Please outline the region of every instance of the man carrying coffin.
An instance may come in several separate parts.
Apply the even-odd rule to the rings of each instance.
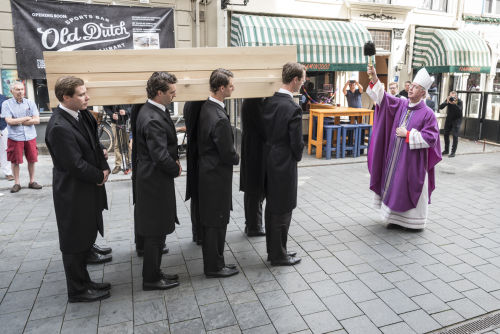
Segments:
[[[381,209],[381,215],[384,222],[412,229],[423,229],[426,224],[431,194],[435,187],[435,177],[434,168],[441,159],[439,128],[434,113],[425,103],[427,91],[432,84],[432,80],[424,67],[419,71],[408,89],[408,100],[397,98],[384,92],[374,67],[369,66],[368,75],[373,75],[367,92],[376,104],[374,127],[368,154],[368,167],[370,174],[370,188],[375,194],[375,206]]]
[[[104,185],[108,178],[110,171],[102,148],[97,137],[97,123],[90,113],[86,110],[89,99],[83,79],[69,76],[58,78],[55,87],[55,94],[60,103],[53,113],[46,128],[45,141],[53,162],[53,198],[63,263],[66,276],[68,298],[69,302],[88,302],[101,300],[109,297],[110,283],[100,283],[91,281],[87,268],[87,257],[96,239],[98,230],[103,236],[103,222],[102,211],[107,208],[106,190]]]
[[[199,116],[197,132],[198,164],[198,187],[200,220],[203,227],[203,237],[202,246],[204,266],[204,272],[207,277],[226,277],[238,274],[238,270],[235,265],[226,264],[224,260],[224,249],[226,232],[230,217],[230,211],[232,207],[232,185],[233,165],[239,164],[239,157],[234,148],[232,131],[230,121],[225,109],[224,100],[229,97],[234,89],[232,72],[221,68],[212,72],[209,80],[211,93],[207,101],[203,104]]]
[[[272,265],[294,265],[300,262],[301,258],[295,257],[296,253],[287,251],[287,239],[293,211],[297,204],[297,193],[298,177],[297,164],[301,160],[304,144],[302,137],[302,109],[293,99],[293,93],[298,92],[305,80],[306,74],[305,67],[298,63],[289,62],[283,66],[282,75],[282,87],[271,97],[267,98],[264,104],[261,119],[261,125],[264,135],[263,164],[263,178],[266,200],[265,217],[266,239],[268,258]]]

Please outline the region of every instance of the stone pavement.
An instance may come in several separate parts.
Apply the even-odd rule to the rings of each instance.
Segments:
[[[177,178],[178,210],[181,225],[166,239],[171,252],[163,257],[163,271],[180,274],[180,287],[162,292],[144,292],[141,288],[142,259],[134,253],[130,181],[110,182],[107,186],[110,210],[105,212],[105,239],[99,238],[97,243],[113,247],[113,262],[89,267],[92,279],[112,282],[111,299],[94,303],[68,304],[50,187],[37,191],[24,189],[18,194],[4,193],[0,200],[0,333],[297,333],[423,333],[500,309],[500,208],[498,204],[498,191],[500,187],[500,153],[460,155],[453,159],[445,158],[437,169],[437,188],[432,197],[428,226],[422,233],[388,228],[378,223],[378,213],[370,207],[372,195],[368,190],[368,172],[364,163],[299,168],[299,201],[290,230],[289,249],[298,251],[303,261],[295,267],[270,267],[266,260],[264,238],[247,238],[242,232],[244,225],[242,193],[238,192],[239,174],[234,174],[232,215],[227,234],[226,262],[238,264],[240,275],[225,279],[206,279],[202,274],[201,248],[191,242],[189,203],[183,203],[185,176]]]

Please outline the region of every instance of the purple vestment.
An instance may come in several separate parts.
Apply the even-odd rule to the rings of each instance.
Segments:
[[[385,93],[381,102],[375,109],[373,130],[368,155],[368,167],[370,174],[370,189],[380,196],[384,204],[392,210],[399,212],[404,212],[416,207],[425,181],[425,173],[428,172],[428,181],[429,203],[431,194],[435,187],[434,167],[442,159],[441,155],[439,130],[436,118],[432,110],[428,107],[423,100],[412,108],[408,108],[409,100],[398,98]],[[410,150],[409,144],[405,142],[405,138],[396,137],[396,128],[405,123],[408,131],[414,129],[420,132],[421,135],[430,148]]]

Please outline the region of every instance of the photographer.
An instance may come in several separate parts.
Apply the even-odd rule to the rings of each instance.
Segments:
[[[361,99],[361,95],[364,91],[362,86],[360,85],[358,81],[354,80],[349,80],[344,86],[343,90],[343,94],[346,96],[348,104],[349,107],[354,108],[361,108],[362,106]]]
[[[131,151],[123,148],[125,147],[121,147],[118,138],[119,132],[117,128],[118,126],[121,129],[126,130],[127,121],[130,115],[131,105],[110,105],[103,107],[104,111],[111,117],[111,124],[112,134],[114,138],[115,166],[113,170],[112,169],[112,174],[118,174],[122,169],[122,158],[126,161],[124,172],[131,166],[126,166],[131,160]],[[120,137],[121,140],[125,139],[128,148],[128,135]],[[128,159],[122,156],[124,154],[128,154]],[[121,152],[123,151],[129,151],[127,152]]]
[[[444,108],[444,107],[448,107],[447,112],[445,123],[444,134],[445,148],[442,153],[443,155],[448,154],[450,158],[455,157],[455,155],[458,143],[458,134],[462,118],[463,117],[462,112],[463,106],[462,101],[458,99],[456,91],[451,91],[446,101],[439,105],[440,110]],[[449,138],[450,132],[452,133],[453,139],[452,149],[450,155],[449,148],[450,141]]]

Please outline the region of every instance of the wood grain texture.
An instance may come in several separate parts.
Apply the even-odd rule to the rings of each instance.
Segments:
[[[143,103],[146,99],[145,85],[153,71],[166,71],[174,74],[178,77],[177,96],[173,101],[205,100],[209,93],[209,76],[213,70],[220,67],[233,71],[235,90],[231,98],[267,97],[271,95],[280,87],[282,66],[287,62],[296,60],[296,46],[275,46],[268,47],[193,48],[185,49],[134,50],[77,51],[69,52],[44,52],[51,108],[58,105],[54,92],[55,81],[61,76],[72,75],[82,78],[85,82],[91,99],[89,104],[96,105]]]

